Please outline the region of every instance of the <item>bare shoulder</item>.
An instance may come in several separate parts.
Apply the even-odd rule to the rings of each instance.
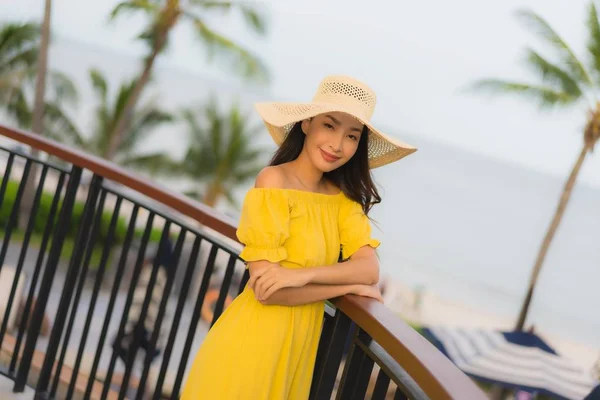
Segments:
[[[284,169],[280,166],[269,166],[262,169],[259,173],[256,178],[255,185],[256,188],[287,188],[287,177]]]

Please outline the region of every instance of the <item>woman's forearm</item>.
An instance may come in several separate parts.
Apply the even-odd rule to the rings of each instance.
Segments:
[[[362,284],[369,285],[376,284],[379,280],[379,266],[377,258],[373,255],[372,257],[367,257],[354,259],[328,266],[318,267],[307,269],[306,272],[310,274],[310,282],[316,284],[342,285],[353,284]]]
[[[278,290],[270,296],[267,300],[259,301],[263,304],[270,305],[282,305],[289,306],[302,305],[330,299],[352,293],[356,286],[357,285],[338,285],[316,284],[307,284],[307,285],[300,287],[283,288]]]

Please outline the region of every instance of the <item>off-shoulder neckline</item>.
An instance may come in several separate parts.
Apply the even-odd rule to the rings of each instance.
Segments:
[[[324,193],[307,191],[298,189],[288,188],[256,188],[254,187],[249,190],[249,192],[255,191],[256,192],[271,192],[292,193],[298,196],[309,198],[324,199],[336,200],[340,198],[345,198],[344,192],[340,190],[338,194],[328,194]]]

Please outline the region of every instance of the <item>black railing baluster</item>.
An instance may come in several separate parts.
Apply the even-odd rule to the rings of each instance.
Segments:
[[[358,329],[354,337],[351,352],[353,355],[349,356],[344,371],[345,379],[343,377],[339,387],[344,388],[343,393],[337,398],[346,399],[361,400],[365,398],[368,386],[372,372],[374,363],[373,359],[367,355],[365,349],[372,340],[367,333],[361,329]]]
[[[176,399],[179,397],[179,393],[192,345],[200,317],[202,307],[207,292],[209,288],[211,277],[213,272],[218,249],[217,245],[213,245],[210,252],[204,272],[199,292],[193,312],[188,333],[182,354],[182,356],[178,370],[171,397],[172,399]]]
[[[202,237],[197,235],[194,241],[185,274],[174,316],[166,347],[164,351],[162,363],[157,382],[153,397],[153,400],[159,400],[162,398],[161,393],[170,359],[171,353],[173,349],[181,318],[195,269],[199,253],[200,246],[202,241]]]
[[[49,397],[54,398],[60,381],[60,376],[69,344],[73,327],[75,323],[75,317],[77,316],[80,303],[81,296],[86,279],[89,266],[102,221],[102,215],[106,198],[106,191],[101,191],[100,197],[96,211],[94,221],[90,228],[91,233],[87,241],[84,260],[79,275],[79,281],[76,288],[74,297],[72,301],[71,312],[67,325],[58,362],[55,368],[54,377]],[[76,377],[72,376],[70,381],[75,382]],[[68,395],[66,399],[71,399]]]
[[[100,192],[100,188],[103,178],[94,174],[89,190],[81,221],[78,230],[73,251],[65,279],[52,331],[51,332],[46,353],[36,388],[37,393],[44,393],[48,391],[53,368],[56,356],[60,343],[71,302],[81,265],[90,232],[90,228],[96,211],[96,206]]]
[[[330,315],[325,309],[324,319],[317,351],[314,369],[313,374],[313,380],[311,388],[311,394],[315,388],[316,390],[315,378],[321,376],[325,363],[325,359],[331,340],[335,323],[335,319],[334,315]]]
[[[73,166],[59,218],[60,222],[57,227],[52,243],[36,304],[31,319],[31,324],[28,328],[28,334],[16,379],[15,381],[14,392],[18,393],[23,391],[25,387],[42,322],[60,255],[70,222],[76,195],[79,185],[82,171],[80,167]],[[57,343],[50,341],[49,346],[57,346]],[[55,330],[59,330],[61,325],[55,325]],[[46,382],[49,377],[44,370]],[[58,319],[56,323],[64,323],[64,321],[59,322]],[[59,310],[59,314],[63,310]]]
[[[131,246],[132,241],[134,237],[136,224],[139,211],[139,207],[136,203],[132,211],[128,228],[122,248],[121,255],[115,276],[113,285],[102,328],[99,339],[98,344],[84,397],[86,399],[90,398],[95,378],[102,354],[106,338],[117,296],[119,291],[122,278],[125,270],[125,266],[127,259],[128,252]],[[107,375],[107,382],[111,380]],[[118,201],[122,201],[121,196]]]
[[[178,238],[172,260],[170,260],[170,265],[165,266],[168,272],[166,284],[163,292],[158,314],[150,342],[149,349],[154,349],[156,347],[168,301],[181,254],[183,245],[187,231],[182,227]],[[150,351],[147,350],[142,375],[139,381],[138,391],[136,395],[136,400],[142,400],[144,395],[146,383],[152,360],[152,355]]]
[[[32,232],[35,225],[35,221],[39,207],[40,199],[42,194],[45,181],[48,170],[48,166],[44,166],[40,175],[38,187],[34,196],[34,200],[22,245],[17,264],[15,268],[15,277],[11,286],[11,290],[7,304],[5,308],[5,313],[0,330],[0,348],[2,348],[3,341],[9,321],[9,317],[13,312],[12,308],[23,267]]]
[[[387,394],[389,388],[390,378],[388,377],[383,369],[380,369],[379,373],[378,373],[374,389],[373,391],[372,400],[386,400]]]
[[[224,275],[219,294],[215,307],[212,321],[209,327],[212,327],[222,313],[224,308],[225,301],[228,295],[235,267],[238,257],[230,253],[228,264]]]
[[[365,354],[359,367],[357,375],[354,389],[352,393],[353,399],[358,400],[362,400],[365,398],[368,387],[372,373],[374,365],[374,360],[370,357]]]
[[[47,223],[45,227],[36,263],[31,280],[29,291],[22,315],[20,317],[20,323],[14,350],[9,369],[10,374],[15,371],[17,362],[17,357],[20,352],[20,348],[24,335],[26,326],[29,320],[29,315],[32,306],[38,279],[42,270],[42,266],[46,253],[46,249],[49,242],[50,236],[54,227],[54,221],[58,209],[60,198],[66,175],[67,174],[61,171],[58,181],[48,217]]]
[[[358,379],[361,365],[365,357],[365,353],[360,347],[355,344],[361,331],[360,329],[356,329],[352,336],[352,341],[349,352],[346,359],[342,376],[337,393],[336,399],[351,399],[357,388]]]
[[[395,391],[394,400],[408,400],[409,398],[401,389],[399,386]]]
[[[238,294],[242,293],[245,288],[248,281],[250,277],[248,268],[245,268],[240,284],[238,290]]]
[[[169,238],[169,231],[171,223],[168,219],[165,223],[158,248],[154,257],[151,274],[146,291],[144,301],[137,320],[134,325],[133,338],[133,351],[129,351],[127,359],[125,363],[125,371],[119,395],[119,399],[124,399],[127,392],[132,371],[142,337],[145,326],[145,322],[153,295],[155,285],[160,266],[160,258],[158,255],[158,250],[167,245]],[[151,352],[151,349],[146,350]],[[138,385],[138,391],[140,390]]]
[[[110,252],[112,246],[114,241],[116,228],[120,211],[122,199],[117,198],[107,235],[97,273],[85,323],[78,351],[73,369],[72,377],[68,389],[66,398],[71,399],[72,397],[82,358],[84,353],[96,303],[99,293]],[[104,191],[103,195],[107,194]]]
[[[10,240],[13,230],[17,224],[18,220],[22,197],[26,186],[31,168],[31,161],[27,161],[23,171],[21,183],[20,184],[16,195],[11,214],[4,230],[4,238],[2,246],[0,250],[0,271],[1,273]]]
[[[352,326],[352,322],[350,318],[338,310],[336,310],[335,317],[333,317],[333,326],[329,338],[322,338],[326,340],[323,345],[326,349],[322,358],[322,362],[316,368],[317,373],[313,375],[310,397],[311,400],[330,399],[335,383],[338,371],[343,355],[348,336]]]
[[[114,341],[114,343],[118,346],[123,337],[125,328],[127,322],[134,293],[138,278],[143,265],[147,246],[150,236],[155,216],[154,212],[150,212],[148,216],[146,225],[139,248],[138,255],[130,284],[118,331]],[[106,398],[109,389],[112,382],[112,377],[118,355],[113,345],[113,349],[109,366],[103,387],[102,398]],[[135,346],[128,351],[137,350]]]
[[[0,208],[2,207],[4,198],[6,191],[9,180],[10,182],[10,177],[14,160],[15,155],[13,153],[9,153],[9,154],[2,181],[2,183],[0,186]]]

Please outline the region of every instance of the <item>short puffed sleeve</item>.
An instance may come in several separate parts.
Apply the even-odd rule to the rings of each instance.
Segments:
[[[287,251],[284,244],[289,235],[289,225],[290,219],[289,202],[283,190],[254,188],[248,191],[243,204],[239,225],[236,233],[239,241],[246,246],[239,255],[246,262],[265,260],[274,263],[287,259]]]
[[[345,260],[349,258],[358,250],[362,247],[367,245],[376,248],[380,245],[379,241],[371,237],[371,226],[370,221],[364,212],[360,204],[347,198],[340,207],[339,222],[338,220],[339,228],[340,241],[342,249],[342,258]]]

